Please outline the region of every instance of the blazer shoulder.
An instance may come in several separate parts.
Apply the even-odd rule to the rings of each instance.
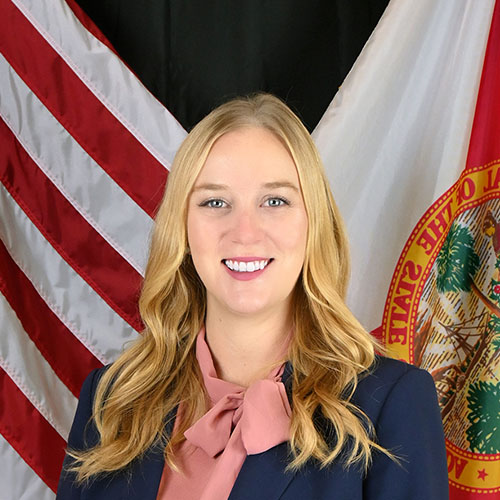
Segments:
[[[448,481],[445,440],[436,389],[432,376],[426,371],[403,362],[378,356],[372,368],[359,383],[356,395],[358,407],[363,410],[370,419],[374,427],[378,444],[398,457],[398,464],[382,453],[374,453],[372,464],[364,482],[364,491],[367,498],[374,498],[443,500],[448,498]]]
[[[355,392],[352,398],[352,402],[365,412],[372,422],[375,423],[381,410],[391,394],[400,390],[415,399],[424,399],[436,400],[436,393],[433,378],[428,372],[405,362],[382,356],[377,356],[371,368],[361,375]],[[399,390],[395,391],[396,386]]]
[[[103,375],[111,365],[106,365],[99,368],[95,368],[88,374],[83,383],[81,389],[79,398],[80,400],[89,396],[93,399],[99,382]]]
[[[93,404],[98,384],[103,375],[109,367],[109,365],[103,367],[94,369],[86,378],[80,391],[78,404],[73,423],[68,438],[68,447],[75,449],[86,449],[97,444],[98,437],[92,421]]]
[[[93,370],[86,378],[81,388],[77,408],[71,429],[67,440],[68,450],[72,450],[79,451],[88,449],[96,445],[99,441],[99,435],[92,418],[92,413],[93,403],[99,380],[105,372],[108,367],[102,367]],[[73,464],[73,460],[70,455],[66,454],[62,467],[57,493],[56,499],[72,500],[81,499],[82,486],[77,484],[76,479],[76,474],[70,470]]]

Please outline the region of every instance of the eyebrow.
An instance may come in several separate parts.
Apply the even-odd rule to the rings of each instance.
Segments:
[[[299,193],[299,190],[296,185],[291,182],[287,181],[276,181],[263,184],[263,187],[267,189],[288,188],[293,190]],[[194,187],[192,192],[204,190],[215,191],[221,191],[229,189],[229,186],[223,184],[209,183],[205,183]]]
[[[209,183],[205,183],[194,187],[192,192],[203,190],[218,191],[227,190],[229,186],[222,184]]]
[[[288,181],[275,181],[277,182],[272,182],[266,183],[262,186],[268,189],[287,188],[294,190],[299,193],[299,190],[296,185]]]

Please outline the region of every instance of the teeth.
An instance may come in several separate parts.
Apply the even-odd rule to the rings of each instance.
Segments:
[[[241,262],[229,260],[223,260],[224,264],[230,269],[239,272],[252,272],[263,269],[269,264],[269,260],[265,260],[249,262]]]

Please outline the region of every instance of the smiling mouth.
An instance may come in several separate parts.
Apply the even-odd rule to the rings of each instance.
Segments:
[[[222,261],[225,266],[231,270],[236,272],[247,273],[258,271],[264,269],[274,259],[269,259],[257,260],[249,262],[244,262],[235,260],[223,259]]]

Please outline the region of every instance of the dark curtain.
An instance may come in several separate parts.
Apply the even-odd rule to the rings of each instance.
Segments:
[[[79,4],[105,34],[121,56],[148,88],[188,130],[213,108],[231,97],[258,91],[268,91],[281,97],[298,113],[309,130],[313,129],[323,114],[383,13],[389,0],[247,0],[227,1],[183,0],[78,0]]]

